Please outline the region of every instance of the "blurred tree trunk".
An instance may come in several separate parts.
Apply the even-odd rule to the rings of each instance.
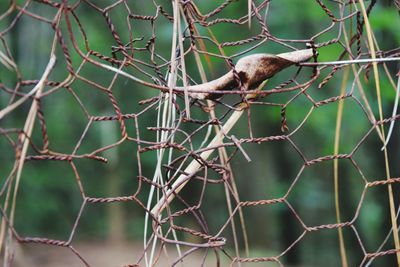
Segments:
[[[279,216],[280,225],[285,226],[280,228],[280,232],[281,242],[282,248],[286,248],[293,244],[294,240],[298,237],[298,233],[294,230],[298,228],[298,223],[290,209],[285,209]],[[275,158],[277,162],[275,163],[280,167],[276,168],[278,177],[281,177],[282,181],[280,181],[288,187],[293,182],[292,178],[296,176],[296,170],[287,166],[292,166],[293,160],[291,156],[288,152],[283,149],[279,149],[275,151],[276,155]],[[285,263],[290,266],[294,266],[300,263],[298,250],[294,249],[291,253],[289,258],[288,256]]]
[[[107,212],[108,214],[107,218],[109,227],[108,238],[109,241],[115,243],[120,243],[125,241],[124,230],[124,216],[122,207],[120,203],[109,203]],[[118,176],[118,168],[117,168],[119,160],[118,153],[118,146],[114,147],[114,148],[104,151],[104,156],[109,160],[106,174],[108,178],[107,184],[108,192],[108,196],[115,197],[121,195],[120,184],[121,180]],[[101,123],[101,141],[103,147],[110,144],[115,143],[118,139],[116,134],[118,130],[115,123]]]

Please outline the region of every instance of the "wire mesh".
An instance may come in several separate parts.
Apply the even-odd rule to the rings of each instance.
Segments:
[[[340,257],[342,266],[368,266],[386,257],[394,258],[400,251],[397,232],[396,189],[392,189],[398,182],[395,150],[396,136],[381,150],[385,140],[384,127],[400,118],[395,109],[392,115],[385,115],[392,106],[384,102],[385,113],[381,109],[380,82],[383,94],[394,96],[399,87],[394,80],[400,49],[396,41],[381,49],[367,19],[380,7],[376,1],[280,1],[261,0],[237,1],[151,1],[140,3],[133,1],[88,1],[11,0],[1,4],[0,27],[1,99],[0,134],[3,158],[0,196],[2,200],[1,246],[5,263],[11,264],[14,257],[13,241],[69,248],[85,267],[92,265],[75,246],[77,230],[90,206],[122,202],[134,205],[136,220],[143,220],[144,248],[129,266],[173,266],[186,263],[193,254],[200,255],[202,264],[240,265],[270,261],[275,266],[290,266],[300,249],[312,257],[301,260],[307,267],[316,263],[307,247],[310,242],[324,247],[327,243],[335,243],[335,251],[325,251],[327,258]],[[80,207],[67,237],[63,239],[19,233],[15,220],[28,220],[18,209],[19,193],[31,190],[23,182],[30,179],[30,173],[59,163],[53,168],[62,176],[72,173],[72,177],[58,177],[53,179],[69,179],[68,190],[78,190],[74,197]],[[235,61],[248,54],[273,51],[277,53],[312,48],[313,59],[282,71],[261,88],[244,88],[244,81],[235,69]],[[129,177],[125,195],[114,195],[116,191],[94,192],[97,169],[106,164],[112,179],[119,180],[122,167]],[[368,244],[365,232],[376,231],[363,225],[363,220],[378,199],[383,202],[385,236],[376,237],[374,245]],[[236,88],[208,89],[203,100],[192,97],[196,91],[190,85],[203,83],[231,70],[235,76]],[[118,166],[118,148],[127,151],[130,165]],[[285,5],[295,6],[303,15],[303,19],[285,12]],[[254,252],[253,248],[260,245],[260,237],[272,249]],[[229,130],[224,127],[235,112],[240,114]],[[279,27],[293,29],[287,37],[277,31]],[[68,105],[69,115],[58,113],[63,105]],[[61,124],[63,128],[49,132],[49,125]],[[395,13],[399,3],[394,1],[389,8]],[[317,16],[309,17],[306,8],[312,8]],[[167,257],[170,250],[177,250],[177,257]],[[219,135],[222,140],[213,143],[212,138]],[[65,132],[70,132],[66,140],[60,140]],[[376,77],[378,63],[382,78]],[[276,180],[280,180],[282,186],[274,188]]]

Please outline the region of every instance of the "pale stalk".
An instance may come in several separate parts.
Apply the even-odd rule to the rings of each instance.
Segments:
[[[334,164],[334,182],[335,202],[336,222],[341,223],[339,192],[339,160],[335,158],[333,162]],[[340,135],[341,131],[344,103],[344,99],[340,99],[339,102],[336,121],[336,125],[334,145],[334,155],[340,154],[339,153]],[[347,267],[348,265],[346,252],[344,240],[343,235],[343,229],[338,227],[338,233],[340,248],[341,259],[343,267]],[[344,95],[346,87],[346,84],[348,80],[350,69],[348,66],[344,71],[344,75],[342,81],[341,90],[340,95]]]
[[[175,195],[174,193],[177,193],[181,191],[190,179],[189,179],[187,174],[193,174],[197,172],[200,168],[202,166],[197,160],[193,160],[186,168],[183,174],[180,175],[171,187],[171,189],[166,190],[166,193],[154,207],[151,211],[152,214],[157,217],[160,213],[166,206],[169,203],[174,199]],[[206,149],[208,149],[200,154],[200,158],[203,160],[207,160],[210,155],[212,154],[215,149],[215,147],[221,145],[224,138],[240,118],[243,113],[245,108],[245,104],[241,104],[238,110],[234,111],[232,115],[224,125],[221,130],[214,138],[209,144]]]
[[[222,165],[227,167],[230,172],[230,182],[232,186],[233,191],[232,193],[236,201],[240,202],[234,175],[230,164],[228,161],[228,157],[227,152],[225,147],[219,147],[218,151],[220,159]],[[249,256],[248,240],[246,228],[244,220],[242,208],[240,207],[238,211],[239,213],[239,217],[243,235],[245,251],[247,256]],[[236,230],[235,220],[231,220],[232,234],[236,253],[236,257],[240,257],[240,250]],[[199,55],[196,50],[195,59],[199,68],[200,75],[203,83],[207,82],[206,76]],[[232,216],[233,211],[229,191],[228,185],[224,183],[225,193],[229,215]],[[207,100],[207,104],[210,110],[210,119],[217,119],[215,112],[214,105],[213,101]],[[217,43],[219,43],[215,37],[210,29],[208,29],[212,39]],[[219,134],[220,130],[218,126],[214,125],[215,134]],[[220,46],[219,49],[221,55],[226,56],[222,48]],[[200,38],[199,42],[205,48],[204,42]],[[242,264],[238,262],[238,267],[242,267]],[[211,64],[210,60],[206,61]],[[195,27],[195,31],[197,34],[197,30]],[[260,88],[265,85],[262,85]]]
[[[393,230],[393,236],[396,250],[397,264],[400,267],[400,244],[398,232],[398,227],[396,217],[395,206],[392,187],[391,183],[388,183],[388,189],[390,209],[390,213]],[[371,51],[371,55],[372,59],[376,60],[376,54],[375,47],[373,41],[372,35],[372,31],[366,11],[365,5],[363,0],[359,1],[365,23],[368,42]],[[374,75],[378,104],[380,120],[383,120],[383,115],[380,84],[379,81],[379,74],[377,64],[378,63],[374,61],[372,64]],[[387,150],[384,146],[384,154],[386,174],[387,179],[390,179],[391,175],[390,174],[389,160]],[[385,136],[384,128],[382,123],[381,128],[382,135]]]
[[[23,130],[24,130],[24,134],[21,141],[22,145],[22,148],[18,164],[18,168],[17,170],[15,184],[12,201],[11,208],[11,212],[9,218],[10,227],[13,227],[14,221],[16,202],[20,181],[25,160],[25,157],[27,153],[29,142],[29,138],[32,134],[37,112],[37,101],[38,100],[34,99],[28,114]],[[53,52],[53,49],[51,53],[50,59],[44,73],[36,86],[37,87],[35,97],[40,99],[40,96],[45,84],[44,84],[54,66],[56,61],[56,57]],[[10,247],[12,240],[12,233],[10,228],[8,236],[9,245],[6,246],[4,262],[5,264],[9,262],[9,257],[12,257],[11,247]],[[4,240],[0,240],[0,247],[3,241]]]
[[[341,223],[340,201],[339,192],[339,163],[338,159],[334,159],[333,163],[334,173],[334,187],[335,203],[336,223]],[[334,150],[335,155],[339,154],[340,140],[342,123],[343,115],[344,103],[344,99],[339,100],[337,114],[335,131]],[[341,257],[342,267],[348,267],[347,255],[343,235],[343,229],[338,227],[338,233],[340,253]],[[350,67],[345,67],[344,73],[341,86],[340,95],[345,95],[346,87],[349,76],[350,71]],[[346,46],[350,48],[347,35],[346,28],[342,23],[341,26],[343,29]],[[351,24],[350,29],[350,35],[352,35],[351,29],[352,23],[352,18],[350,21]]]
[[[169,93],[161,93],[164,97],[164,102],[160,102],[158,113],[157,127],[160,127],[160,118],[161,120],[161,128],[169,128],[175,119],[175,111],[172,102],[172,98],[176,96],[173,94],[172,89],[176,84],[177,76],[177,71],[176,52],[179,27],[179,2],[176,0],[174,2],[174,19],[171,50],[171,68],[168,77],[168,81]],[[161,184],[163,186],[164,184],[161,167],[165,152],[165,149],[162,149],[157,152],[157,166],[153,178],[153,182]],[[147,252],[145,252],[145,262],[146,266],[151,266],[155,265],[154,258],[158,238],[154,238],[149,258],[147,256]],[[147,240],[147,231],[149,219],[149,215],[147,212],[145,216],[144,239],[144,245],[146,248]],[[166,142],[169,137],[169,133],[166,131],[161,131],[161,135],[157,137],[157,142]],[[155,188],[151,187],[146,207],[150,209]],[[181,250],[177,244],[177,252],[181,257]],[[157,199],[159,202],[159,190],[157,190]],[[161,232],[161,227],[156,230]],[[161,105],[163,107],[161,115]],[[176,237],[173,232],[174,238]]]

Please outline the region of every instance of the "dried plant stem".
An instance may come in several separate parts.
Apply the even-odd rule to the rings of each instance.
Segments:
[[[300,63],[301,66],[335,66],[340,65],[359,64],[378,63],[391,62],[396,61],[400,61],[400,57],[392,57],[380,58],[376,58],[375,54],[373,54],[372,58],[361,59],[345,60],[336,61],[322,62],[310,62]]]
[[[396,90],[394,108],[393,106],[392,117],[394,117],[397,113],[398,105],[399,101],[400,87],[400,75],[398,78]],[[389,130],[387,135],[386,138],[386,142],[385,140],[383,147],[381,148],[382,152],[386,147],[389,142],[394,128],[395,120],[392,120],[390,124]]]
[[[183,39],[181,25],[181,17],[178,6],[177,6],[179,2],[177,1],[175,2],[176,10],[176,17],[178,28],[178,38],[179,48],[181,52],[180,61],[182,73],[182,77],[184,92],[185,110],[187,118],[191,119],[190,118],[190,109],[189,94],[187,90],[188,86],[187,76],[186,74],[185,55],[183,43]]]
[[[180,39],[180,24],[179,1],[175,0],[173,3],[174,11],[173,31],[172,35],[171,56],[171,61],[170,71],[168,75],[168,82],[169,92],[165,93],[161,93],[162,98],[165,101],[160,101],[158,112],[157,127],[167,128],[170,127],[174,127],[174,122],[176,117],[176,113],[172,101],[175,96],[172,91],[172,88],[176,85],[178,70],[177,53],[176,53],[178,45],[180,45],[180,50],[184,48]],[[157,166],[153,178],[153,182],[164,185],[164,182],[162,174],[161,166],[164,159],[166,150],[162,149],[157,152]],[[157,259],[154,258],[158,239],[154,237],[149,258],[147,256],[147,252],[145,252],[145,262],[146,266],[152,266],[156,263]],[[174,140],[174,133],[170,134],[166,131],[162,131],[160,135],[157,132],[157,142],[165,142],[169,139]],[[144,239],[144,245],[146,248],[147,242],[147,233],[149,222],[149,215],[147,212],[145,216]],[[150,209],[155,188],[151,187],[146,207]],[[186,112],[189,108],[186,88],[186,75],[183,71],[184,76],[183,79],[184,81]],[[182,256],[181,249],[177,243],[177,252],[180,257]],[[181,59],[182,68],[185,69],[183,55]],[[176,234],[174,229],[172,229],[172,235],[176,240]],[[157,192],[157,199],[159,202],[160,194],[159,189]],[[169,157],[169,162],[171,159],[172,150],[170,150]],[[156,230],[162,234],[161,232],[161,227]]]
[[[20,156],[18,160],[18,165],[13,193],[9,222],[11,226],[13,226],[15,213],[16,202],[19,186],[26,155],[28,148],[29,142],[29,138],[32,133],[36,117],[37,111],[37,100],[34,99],[30,109],[23,129],[25,134],[21,138],[22,148]],[[56,57],[54,53],[54,46],[50,56],[50,59],[42,76],[38,83],[34,89],[36,92],[35,97],[39,98],[44,87],[44,83],[49,75],[54,66],[56,61]],[[4,262],[8,262],[10,257],[12,257],[11,247],[7,244],[5,251],[5,255]],[[9,242],[11,242],[12,238],[11,228],[8,237]],[[0,247],[2,247],[3,237],[0,241]],[[3,217],[3,224],[5,223]]]
[[[0,120],[6,115],[22,104],[28,99],[36,93],[35,98],[36,97],[41,94],[37,92],[42,89],[44,85],[44,82],[47,77],[54,66],[56,60],[56,56],[52,55],[44,72],[41,79],[40,80],[36,85],[30,92],[19,99],[15,102],[9,105],[5,108],[0,111]]]
[[[251,28],[251,21],[252,5],[252,0],[248,0],[248,27]]]
[[[235,182],[233,178],[233,173],[229,162],[227,162],[228,157],[225,147],[219,147],[218,151],[220,159],[222,165],[227,167],[230,172],[232,184],[235,189],[236,187]],[[233,238],[235,247],[235,251],[238,258],[240,256],[239,251],[239,246],[237,238],[236,229],[234,219],[231,222]],[[206,82],[206,78],[204,70],[198,53],[195,53],[195,58],[200,74],[203,83]],[[226,198],[229,215],[232,216],[232,203],[231,205],[229,190],[227,184],[224,184]],[[207,100],[207,105],[210,110],[210,117],[212,120],[217,119],[214,108],[214,104],[211,100]],[[216,125],[212,128],[214,128],[215,133],[217,136],[220,132],[220,128]],[[244,220],[241,220],[242,228],[245,232]],[[239,197],[237,191],[234,191],[235,197],[237,200]],[[238,213],[242,215],[241,208]],[[245,245],[246,249],[248,247],[246,241]],[[244,231],[244,236],[247,237],[247,236]],[[239,267],[242,265],[239,263]]]
[[[226,167],[230,173],[230,183],[232,187],[232,195],[238,203],[240,200],[233,171],[229,162],[227,152],[225,147],[219,147],[218,150],[220,158],[221,164]],[[243,210],[240,206],[238,212],[242,232],[245,251],[248,258],[249,256],[249,250],[247,232],[243,214]],[[235,249],[236,256],[240,258],[240,251],[239,244],[236,232],[235,220],[231,220],[231,226]],[[200,58],[199,54],[196,50],[195,55],[195,59],[198,66],[201,78],[203,83],[207,83],[206,77]],[[229,215],[231,217],[233,211],[230,196],[230,192],[227,184],[224,184],[226,198]],[[217,119],[214,108],[214,104],[211,100],[207,100],[207,104],[210,110],[210,119]],[[208,28],[208,32],[215,43],[219,43],[215,36],[210,28]],[[199,38],[199,43],[203,50],[207,50],[204,48],[206,47],[203,40]],[[212,69],[211,61],[208,55],[206,55],[206,61],[208,64],[210,69]],[[220,131],[219,127],[216,124],[214,127],[215,134],[217,135]],[[226,56],[224,51],[222,47],[218,46],[221,55]],[[199,35],[196,27],[194,27],[195,33]],[[241,263],[238,263],[238,267],[242,266]]]
[[[2,63],[8,70],[12,71],[13,69],[17,69],[17,67],[14,61],[13,61],[9,58],[0,50],[0,63]]]
[[[336,222],[341,224],[340,196],[339,195],[339,160],[334,158],[333,164],[334,186],[335,204]],[[335,131],[334,150],[334,154],[337,155],[339,154],[340,142],[342,123],[343,117],[344,99],[339,100],[336,121]],[[348,263],[346,249],[344,240],[343,235],[343,228],[338,228],[339,245],[342,267],[348,267]],[[349,78],[350,70],[350,65],[344,69],[341,87],[340,95],[344,95],[346,91],[346,86]],[[343,24],[341,26],[344,33],[345,44],[349,50],[350,46],[346,29]],[[350,35],[352,35],[351,26],[350,27]],[[350,20],[350,25],[352,25],[353,20]]]
[[[335,202],[336,222],[341,224],[341,219],[339,191],[339,160],[335,158],[333,162],[334,166],[334,182]],[[334,153],[335,155],[339,154],[340,141],[342,121],[343,116],[344,100],[342,99],[339,101],[337,113],[335,134],[334,147]],[[346,252],[344,240],[343,235],[343,229],[338,227],[338,233],[340,248],[341,259],[342,263],[342,267],[347,267],[348,265]],[[348,66],[344,71],[342,82],[340,95],[344,95],[346,90],[346,85],[348,80],[350,69]]]
[[[22,149],[19,155],[18,162],[16,162],[16,174],[13,193],[12,191],[12,199],[9,220],[10,227],[13,227],[14,221],[16,202],[22,172],[29,143],[29,138],[32,133],[37,113],[37,100],[34,99],[32,103],[23,129],[24,133],[21,137],[20,141],[22,144]],[[36,99],[39,98],[44,87],[46,81],[56,62],[56,57],[54,53],[57,38],[55,34],[50,54],[50,59],[41,77],[35,87],[26,95],[22,97],[17,101],[0,111],[0,120],[6,115],[24,102],[30,97],[34,95]],[[5,247],[4,254],[4,264],[8,264],[12,256],[12,236],[13,234],[11,228],[9,228],[8,237],[8,242]],[[5,229],[6,222],[3,216],[0,232],[0,252],[5,240]],[[8,203],[10,198],[12,187],[10,186],[7,191],[7,194],[4,205],[4,212],[7,212]],[[3,56],[1,61],[5,61],[16,69],[16,67],[7,60],[8,58]],[[57,13],[56,17],[56,21],[58,21],[60,17],[60,13]],[[68,76],[67,82],[71,76]]]
[[[391,183],[388,183],[388,187],[390,210],[391,219],[393,230],[393,235],[396,251],[397,261],[397,265],[400,267],[400,244],[398,232],[398,227],[396,217],[395,206],[394,202],[393,191]],[[373,41],[372,35],[372,31],[367,14],[364,2],[363,0],[359,1],[365,23],[366,30],[368,42],[371,53],[372,59],[376,59],[375,51],[375,47]],[[384,119],[383,118],[383,113],[382,106],[381,93],[379,79],[379,73],[378,71],[377,62],[373,61],[372,64],[374,75],[377,97],[378,105],[380,120]],[[386,175],[387,179],[391,179],[388,155],[386,147],[384,147],[383,153],[384,152]],[[384,126],[381,124],[381,131],[383,136],[385,136],[384,130]]]
[[[197,160],[193,160],[186,168],[183,175],[182,173],[176,180],[171,187],[171,189],[166,190],[165,194],[153,208],[151,212],[156,218],[162,211],[174,198],[176,193],[180,192],[184,187],[190,179],[187,174],[194,174],[199,170],[202,165]],[[206,150],[199,155],[202,160],[207,160],[210,155],[212,154],[215,149],[215,147],[221,145],[224,138],[241,117],[247,105],[242,103],[238,109],[234,112],[224,125],[221,130],[213,139],[209,144]]]

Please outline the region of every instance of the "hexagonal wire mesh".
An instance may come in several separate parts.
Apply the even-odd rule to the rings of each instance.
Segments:
[[[216,264],[241,266],[265,261],[280,266],[302,264],[306,266],[319,265],[368,266],[372,263],[394,262],[399,251],[396,186],[400,178],[396,178],[398,154],[393,147],[398,138],[395,130],[388,146],[383,146],[386,136],[384,128],[399,118],[394,107],[389,117],[398,86],[394,80],[399,60],[397,1],[378,5],[376,0],[244,1],[133,1],[49,0],[23,1],[11,0],[2,2],[0,19],[1,113],[2,185],[0,195],[2,202],[1,248],[6,265],[14,259],[14,241],[69,248],[84,266],[92,264],[76,246],[80,224],[93,225],[97,217],[84,215],[94,206],[111,206],[114,202],[129,203],[131,218],[116,229],[126,237],[133,224],[144,238],[144,246],[140,253],[136,252],[129,266],[172,266],[183,263],[192,266],[190,259],[194,254],[202,265]],[[245,68],[239,69],[235,62],[246,55],[258,52],[282,53],[300,50],[308,51],[311,61],[291,59],[296,65],[281,71],[266,84],[259,81],[250,86]],[[69,198],[57,212],[75,218],[63,230],[67,235],[55,235],[22,225],[29,220],[28,211],[30,203],[64,203],[63,193]],[[221,86],[205,82],[228,72],[230,81]],[[374,16],[375,10],[384,17],[397,20],[386,23],[384,28]],[[51,184],[39,178],[46,175],[58,181]],[[57,217],[44,219],[44,224],[61,219]]]

